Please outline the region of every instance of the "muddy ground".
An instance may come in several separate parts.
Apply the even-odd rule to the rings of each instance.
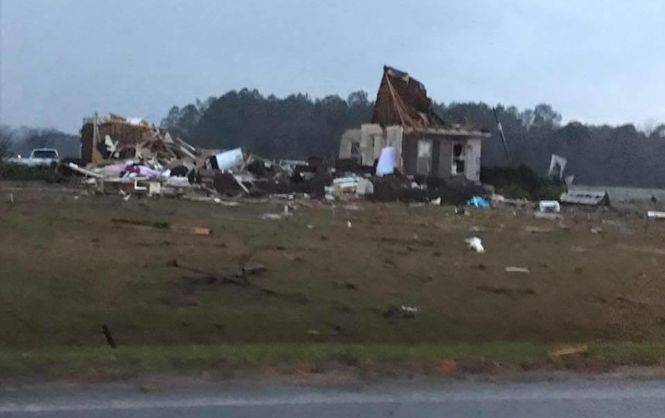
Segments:
[[[402,344],[505,341],[564,342],[595,341],[662,341],[665,334],[665,222],[648,222],[639,216],[614,210],[592,211],[565,209],[561,220],[536,219],[532,212],[513,209],[471,210],[469,215],[456,215],[454,207],[358,202],[338,203],[333,206],[312,200],[293,202],[293,215],[281,220],[260,219],[266,213],[284,213],[285,200],[241,200],[237,206],[163,198],[122,200],[119,196],[87,196],[76,189],[36,184],[3,183],[0,187],[0,336],[0,349],[103,346],[107,343],[99,327],[106,323],[118,345],[242,343],[397,343]],[[481,254],[466,250],[464,238],[480,236],[487,252]],[[212,235],[196,235],[189,227],[211,228]],[[529,272],[506,272],[506,267],[526,268]],[[148,222],[151,226],[138,226],[125,221]]]

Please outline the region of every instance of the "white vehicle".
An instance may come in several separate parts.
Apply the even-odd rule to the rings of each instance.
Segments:
[[[60,158],[57,150],[50,148],[41,148],[33,150],[28,158],[23,158],[19,155],[18,157],[7,160],[12,163],[25,165],[30,166],[50,166],[59,164]]]

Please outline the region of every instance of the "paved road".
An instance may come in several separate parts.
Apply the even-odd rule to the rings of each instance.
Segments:
[[[356,387],[319,388],[305,387],[230,387],[182,392],[140,393],[136,391],[109,389],[95,389],[73,394],[29,393],[0,395],[0,417],[71,417],[114,418],[137,417],[141,418],[210,417],[320,417],[483,417],[503,418],[578,417],[598,418],[618,417],[665,417],[665,381],[587,381],[577,380],[568,382],[491,384],[469,383],[405,383]]]

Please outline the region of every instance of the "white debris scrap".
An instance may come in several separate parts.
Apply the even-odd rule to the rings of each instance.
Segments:
[[[485,251],[481,239],[477,237],[471,237],[464,240],[469,250],[472,250],[478,253],[484,253]]]
[[[337,199],[345,199],[351,196],[364,196],[373,194],[374,190],[374,186],[372,182],[363,177],[355,176],[348,176],[334,179],[332,185],[325,188],[326,199],[331,201]]]
[[[215,155],[215,159],[219,170],[224,171],[231,170],[242,165],[245,160],[243,153],[241,148],[236,148],[231,150],[225,151]]]
[[[376,175],[380,177],[394,173],[396,162],[396,152],[395,148],[391,146],[387,146],[382,149],[379,158],[377,165],[376,171]]]
[[[530,271],[528,267],[521,267],[509,266],[505,268],[506,273],[530,273]]]
[[[649,219],[660,220],[664,220],[665,218],[665,212],[659,211],[648,211],[647,214],[647,218]]]
[[[409,314],[414,314],[418,313],[420,309],[418,307],[403,305],[401,305],[400,309],[401,307],[402,312]]]
[[[560,204],[558,201],[554,200],[541,200],[539,203],[539,211],[542,213],[559,213],[561,210]]]

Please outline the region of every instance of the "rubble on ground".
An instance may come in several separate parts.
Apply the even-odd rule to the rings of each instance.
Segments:
[[[450,185],[436,178],[414,178],[389,169],[394,165],[392,153],[386,152],[381,170],[368,170],[351,161],[339,160],[332,164],[320,158],[310,158],[306,160],[270,160],[237,148],[227,150],[205,149],[191,145],[180,138],[139,118],[127,118],[113,114],[106,117],[95,116],[85,120],[81,132],[81,158],[78,164],[70,161],[62,164],[64,170],[82,177],[82,183],[93,192],[103,194],[119,194],[127,201],[133,196],[170,196],[217,203],[235,202],[231,198],[243,196],[297,196],[326,200],[330,202],[369,199],[381,201],[434,202],[438,205],[463,203],[473,196],[491,196],[486,188],[474,184]]]
[[[112,114],[107,117],[96,116],[85,120],[81,133],[81,155],[80,164],[69,162],[63,165],[69,171],[83,176],[85,185],[99,193],[117,193],[127,198],[133,194],[152,196],[184,196],[197,201],[211,196],[217,202],[222,196],[287,194],[296,193],[323,198],[326,186],[331,183],[332,177],[328,169],[318,158],[307,161],[285,160],[277,162],[251,154],[240,148],[228,150],[207,149],[196,147],[175,136],[139,118],[126,118]],[[364,186],[363,193],[371,193],[371,184]]]
[[[81,132],[81,158],[78,164],[70,161],[62,163],[60,170],[80,176],[83,184],[92,193],[120,195],[125,201],[134,196],[167,196],[227,205],[237,205],[237,197],[299,197],[330,202],[364,200],[384,202],[397,201],[422,205],[451,205],[461,208],[455,213],[468,214],[464,206],[480,208],[511,207],[521,211],[535,209],[535,217],[560,218],[561,204],[601,205],[609,203],[606,194],[564,192],[559,201],[553,200],[530,201],[526,199],[510,199],[496,193],[494,187],[457,179],[445,180],[435,177],[405,175],[398,170],[393,148],[385,147],[375,167],[362,166],[352,159],[329,161],[314,157],[304,160],[272,160],[253,154],[242,148],[222,150],[197,147],[166,131],[139,118],[127,118],[110,113],[107,117],[94,116],[85,120]],[[284,218],[285,214],[265,214],[265,219]]]

